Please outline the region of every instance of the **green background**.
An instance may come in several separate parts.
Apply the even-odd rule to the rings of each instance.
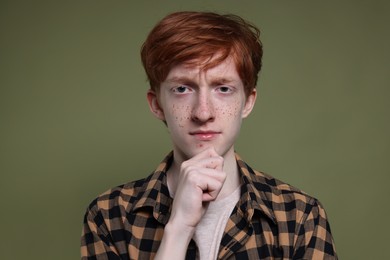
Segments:
[[[170,149],[167,131],[149,112],[145,96],[148,86],[139,56],[141,44],[154,24],[169,12],[180,10],[203,10],[238,14],[260,27],[265,50],[263,66],[258,87],[260,95],[253,114],[245,121],[236,148],[243,158],[253,166],[304,190],[319,199],[326,207],[340,259],[390,259],[389,242],[389,184],[390,124],[389,119],[390,1],[128,1],[2,1],[0,5],[0,184],[1,211],[0,259],[78,259],[81,228],[84,211],[91,200],[110,187],[145,176],[151,172]]]

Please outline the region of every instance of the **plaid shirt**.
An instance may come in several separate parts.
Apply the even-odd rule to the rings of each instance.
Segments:
[[[262,173],[253,170],[236,154],[236,159],[240,170],[241,178],[241,195],[239,201],[233,210],[226,226],[220,245],[218,259],[337,259],[333,240],[325,212],[319,201],[291,186]],[[81,243],[82,260],[103,259],[153,259],[164,233],[164,227],[169,220],[172,203],[167,185],[166,171],[172,161],[172,153],[170,153],[154,172],[147,178],[116,187],[101,195],[91,203],[85,215]],[[195,259],[198,253],[196,243],[192,240],[188,246],[186,259]]]

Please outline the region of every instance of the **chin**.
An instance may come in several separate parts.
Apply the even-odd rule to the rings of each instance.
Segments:
[[[228,154],[231,149],[233,149],[233,145],[229,146],[224,145],[222,146],[216,142],[195,142],[197,143],[186,144],[181,147],[175,146],[177,147],[173,150],[184,160],[186,160],[190,159],[201,152],[213,146],[218,155],[222,156],[223,157],[227,154]]]
[[[196,155],[210,147],[212,147],[212,145],[198,144],[196,145],[192,145],[191,149],[187,149],[191,146],[189,145],[187,146],[186,149],[175,148],[174,151],[178,156],[182,158],[183,161],[189,160],[190,159]]]

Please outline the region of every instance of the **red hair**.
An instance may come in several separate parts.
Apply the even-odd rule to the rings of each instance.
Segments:
[[[253,88],[255,88],[262,63],[261,61],[263,53],[262,44],[259,38],[260,30],[237,15],[221,15],[209,12],[177,12],[169,15],[162,19],[151,31],[141,49],[141,56],[144,67],[149,80],[151,89],[157,91],[160,85],[166,78],[169,72],[174,66],[184,63],[191,65],[195,65],[202,64],[204,70],[214,67],[223,61],[231,55],[236,66],[237,71],[244,85],[247,96]],[[215,53],[219,56],[214,57]]]

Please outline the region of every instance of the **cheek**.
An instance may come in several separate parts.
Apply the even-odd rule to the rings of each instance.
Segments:
[[[184,122],[189,119],[190,115],[190,107],[185,105],[178,105],[172,104],[169,111],[170,111],[169,120],[173,125],[176,125],[182,128],[183,126],[184,128]]]
[[[237,100],[234,101],[228,104],[224,104],[217,107],[216,110],[217,114],[222,118],[225,120],[230,120],[228,121],[234,120],[241,117],[241,102],[240,102]]]

